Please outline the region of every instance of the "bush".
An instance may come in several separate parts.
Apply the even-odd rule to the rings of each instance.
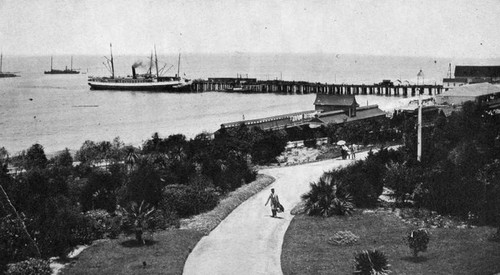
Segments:
[[[427,230],[422,228],[420,229],[414,230],[410,232],[409,233],[406,238],[406,240],[409,246],[413,253],[413,256],[416,257],[418,256],[418,252],[426,252],[429,241],[429,234]]]
[[[176,212],[172,211],[165,211],[161,209],[157,209],[148,220],[147,223],[147,227],[153,230],[159,230],[159,229],[163,230],[171,227],[178,228],[180,225],[180,221]]]
[[[355,269],[354,274],[367,275],[385,275],[390,273],[389,267],[388,260],[386,256],[383,252],[377,250],[373,250],[369,251],[365,250],[355,255]]]
[[[106,237],[111,238],[116,238],[121,231],[121,217],[111,214],[104,210],[100,209],[96,210],[90,210],[85,213],[85,217],[89,219],[91,228],[96,239],[97,238],[102,238]]]
[[[160,208],[165,211],[174,211],[181,217],[186,217],[204,212],[212,209],[217,205],[219,197],[217,192],[215,190],[208,188],[204,188],[182,185],[168,185],[163,192],[163,198],[160,204]]]
[[[359,238],[360,237],[354,234],[350,231],[338,231],[338,232],[334,234],[330,239],[329,237],[328,243],[339,246],[342,245],[351,245],[358,242]]]
[[[310,183],[311,191],[301,196],[305,203],[305,210],[308,215],[328,217],[334,215],[342,215],[351,214],[354,208],[352,201],[352,197],[337,183],[333,177],[328,174],[324,174],[316,183]]]
[[[0,219],[0,274],[8,263],[20,261],[26,259],[30,254],[29,240],[22,237],[21,230],[23,230],[21,223],[17,219],[10,216],[7,216]]]
[[[30,259],[23,261],[11,264],[9,264],[8,269],[6,273],[8,275],[48,275],[52,274],[52,270],[51,270],[49,261],[46,260],[30,258]]]

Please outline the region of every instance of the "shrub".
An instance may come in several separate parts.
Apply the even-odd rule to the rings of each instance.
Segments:
[[[9,264],[8,269],[6,273],[8,275],[48,275],[52,274],[52,270],[51,270],[49,261],[40,259],[30,258],[30,259],[23,261],[11,264]]]
[[[331,238],[328,239],[328,243],[332,244],[333,245],[339,245],[337,246],[344,245],[351,245],[358,242],[359,238],[360,237],[354,234],[350,231],[338,231],[338,232],[334,234]]]
[[[91,228],[96,238],[101,238],[105,237],[112,238],[116,238],[121,231],[121,223],[122,217],[117,215],[111,214],[104,210],[100,209],[96,210],[90,210],[85,213],[85,217],[89,219],[90,221]]]
[[[180,221],[176,212],[172,211],[165,211],[161,209],[157,209],[152,215],[150,219],[148,219],[147,223],[147,227],[153,230],[161,229],[162,230],[172,227],[177,228],[180,226]]]
[[[392,196],[395,198],[396,203],[404,203],[414,192],[417,185],[416,178],[417,180],[417,174],[414,169],[410,168],[404,163],[398,163],[391,161],[386,165],[386,172],[383,178],[384,186],[391,188],[394,192]]]
[[[186,217],[204,212],[212,209],[217,205],[219,197],[218,194],[215,190],[208,188],[200,188],[184,185],[168,185],[163,192],[163,198],[160,204],[161,208],[166,211],[174,211],[181,217]]]
[[[24,238],[23,239],[23,234],[21,234],[22,227],[21,223],[17,219],[10,216],[6,216],[1,218],[0,223],[0,274],[8,263],[20,261],[26,259],[30,255],[29,240]]]
[[[429,241],[429,234],[427,230],[422,228],[420,229],[414,230],[410,232],[409,233],[406,238],[406,240],[409,246],[413,253],[413,256],[416,257],[418,256],[418,252],[426,252]]]
[[[390,273],[389,267],[388,260],[386,256],[383,252],[377,250],[373,250],[369,251],[365,250],[355,255],[355,269],[354,274],[367,275],[385,275]]]
[[[123,214],[123,226],[126,232],[134,232],[135,234],[136,241],[140,243],[145,244],[145,242],[142,237],[144,231],[153,228],[148,227],[149,221],[152,217],[156,210],[156,209],[147,203],[146,204],[143,200],[140,205],[134,202],[131,203],[130,207],[126,208],[119,207],[119,211]]]
[[[310,183],[311,190],[302,196],[302,198],[305,202],[305,210],[308,215],[328,217],[334,215],[342,215],[351,214],[354,208],[352,201],[352,197],[336,183],[334,179],[329,174],[325,174],[315,183]]]

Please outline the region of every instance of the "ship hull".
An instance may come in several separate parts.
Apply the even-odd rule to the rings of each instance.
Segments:
[[[78,74],[81,72],[77,71],[45,71],[44,74]]]
[[[0,73],[0,78],[5,78],[14,77],[18,77],[18,75],[11,73]]]
[[[181,92],[190,91],[192,85],[186,84],[181,84],[177,82],[173,83],[152,82],[146,83],[113,83],[105,82],[89,81],[88,84],[91,90],[109,90],[132,91],[140,91],[163,92]]]

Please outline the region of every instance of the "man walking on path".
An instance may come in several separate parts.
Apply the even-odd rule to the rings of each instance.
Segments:
[[[280,208],[280,205],[278,195],[273,191],[275,191],[273,187],[271,190],[271,193],[268,198],[265,204],[266,207],[270,200],[271,201],[271,205],[270,203],[272,213],[272,217],[276,217],[276,214]]]

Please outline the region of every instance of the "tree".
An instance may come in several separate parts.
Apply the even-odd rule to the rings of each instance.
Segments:
[[[68,148],[65,148],[64,150],[52,158],[50,161],[52,163],[57,167],[72,167],[73,161],[73,159],[70,152]]]
[[[45,168],[47,164],[47,158],[44,152],[43,146],[39,144],[34,144],[27,150],[26,155],[25,163],[26,167],[28,170],[36,168]]]
[[[334,179],[331,175],[325,174],[316,182],[310,184],[311,190],[302,196],[302,200],[305,200],[305,209],[307,214],[327,217],[334,215],[340,215],[351,214],[354,207],[352,202],[352,198]]]
[[[414,191],[416,185],[416,181],[417,177],[413,170],[404,163],[399,163],[390,161],[386,166],[386,170],[385,174],[383,178],[384,186],[388,187],[394,191],[393,197],[395,197],[396,203],[404,203]]]
[[[367,275],[385,275],[390,273],[389,269],[390,265],[388,264],[388,260],[386,255],[382,252],[377,250],[364,250],[355,256],[355,270],[354,274]]]
[[[123,212],[126,219],[124,223],[127,228],[132,230],[135,234],[136,241],[142,244],[146,244],[142,237],[143,233],[147,228],[148,221],[152,218],[154,213],[156,209],[147,203],[146,204],[143,200],[139,206],[135,201],[131,203],[129,209],[121,207],[118,209]]]
[[[30,249],[32,255],[38,258],[41,258],[41,254],[39,249],[36,243],[29,233],[24,222],[15,208],[11,202],[7,194],[0,183],[0,206],[2,206],[2,210],[10,216],[14,218],[16,223],[20,226],[20,232],[23,236],[22,239],[28,240]]]

